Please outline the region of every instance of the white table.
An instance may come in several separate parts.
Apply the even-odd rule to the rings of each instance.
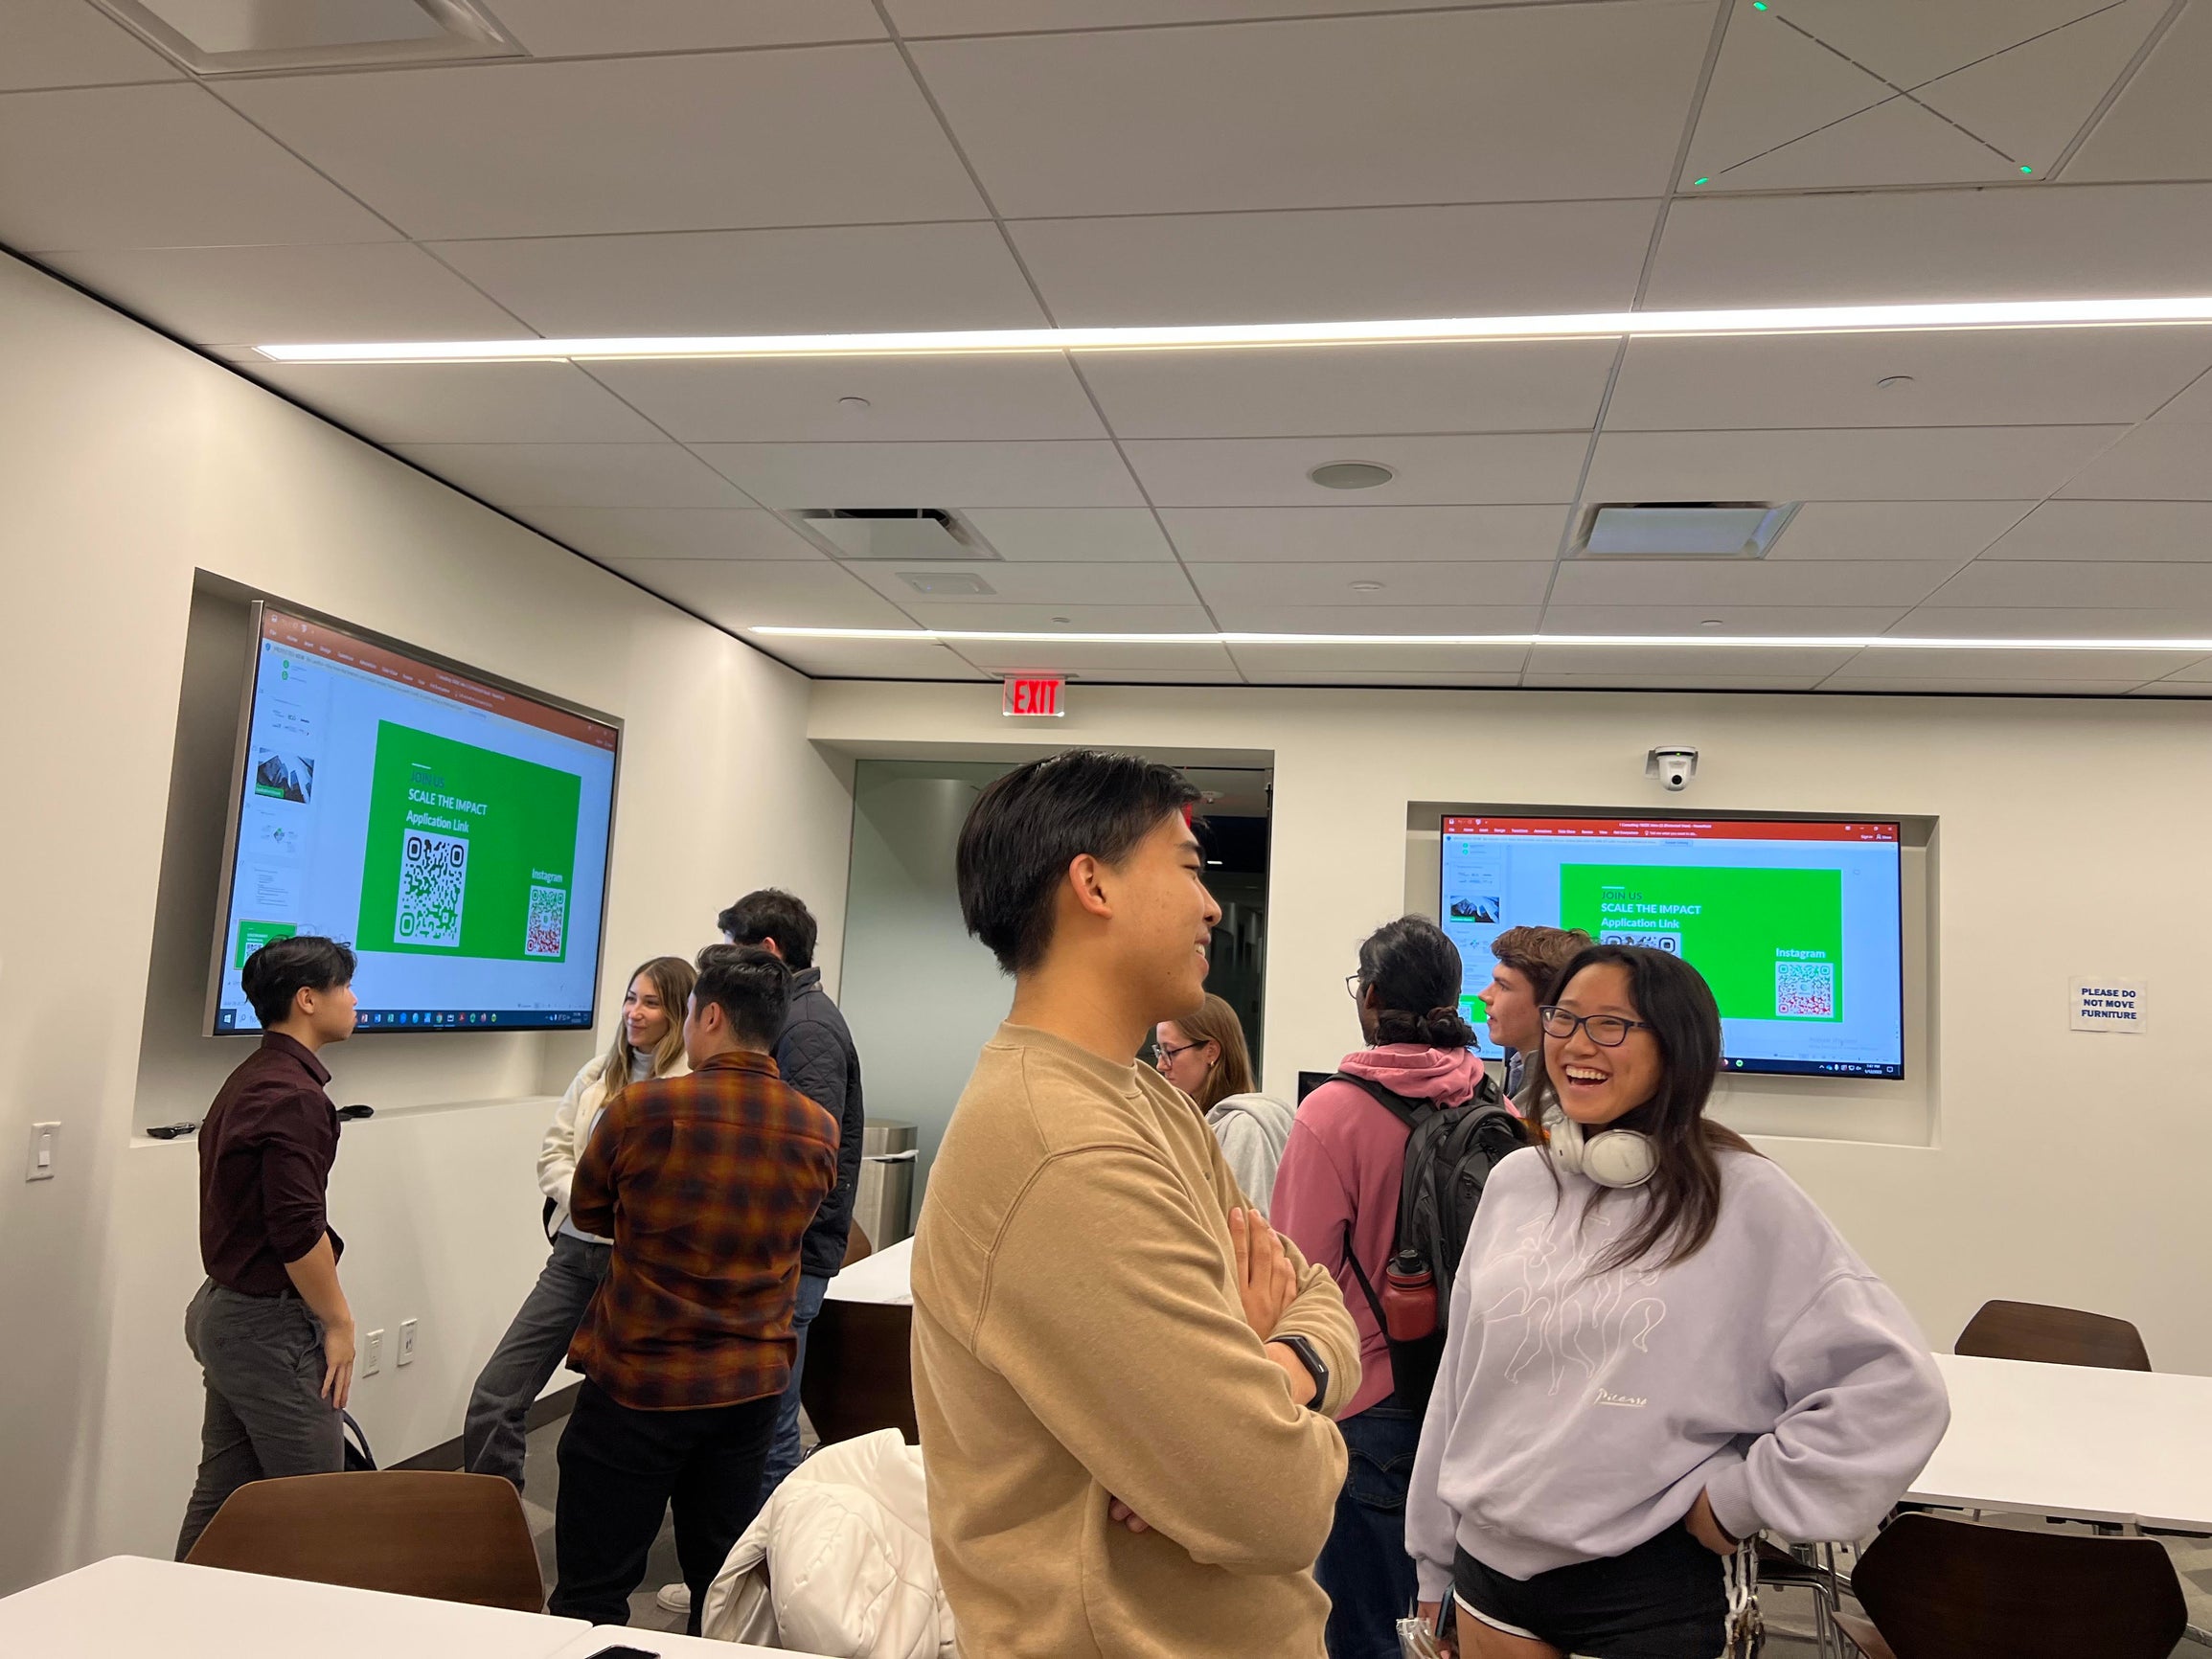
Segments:
[[[1935,1354],[1951,1399],[1950,1428],[1905,1498],[1937,1506],[2013,1511],[2212,1534],[2212,1377]]]
[[[0,1653],[30,1659],[549,1659],[589,1629],[582,1621],[300,1581],[132,1557],[114,1557],[0,1600]]]
[[[911,1237],[873,1254],[845,1268],[832,1278],[825,1297],[832,1300],[885,1305],[911,1306],[911,1266],[914,1241]]]
[[[687,1636],[609,1625],[593,1627],[555,1653],[550,1659],[589,1659],[609,1648],[627,1648],[669,1659],[828,1659],[791,1649],[772,1649],[747,1644],[735,1644]]]

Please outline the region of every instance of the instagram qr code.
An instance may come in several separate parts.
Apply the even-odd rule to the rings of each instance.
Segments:
[[[399,943],[428,947],[456,947],[460,945],[468,852],[467,840],[412,830],[405,836],[400,866],[395,937]]]
[[[1834,1018],[1834,963],[1778,963],[1776,966],[1776,1012],[1778,1017]]]
[[[559,958],[563,950],[567,892],[560,888],[534,885],[530,888],[524,951],[525,957]]]

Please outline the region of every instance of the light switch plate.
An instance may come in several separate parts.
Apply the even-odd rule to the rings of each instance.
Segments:
[[[57,1121],[32,1124],[25,1176],[26,1182],[52,1179],[56,1171],[60,1125]]]
[[[396,1363],[400,1366],[406,1366],[414,1360],[419,1320],[410,1318],[401,1322],[399,1329],[399,1333]]]
[[[365,1333],[361,1340],[359,1351],[360,1357],[358,1375],[363,1377],[377,1374],[381,1370],[384,1331],[381,1328]]]

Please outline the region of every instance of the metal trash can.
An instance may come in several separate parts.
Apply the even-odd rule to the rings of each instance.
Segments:
[[[918,1127],[912,1122],[870,1119],[864,1122],[861,1162],[855,1201],[854,1216],[877,1250],[904,1239],[912,1234],[912,1204],[918,1149]]]

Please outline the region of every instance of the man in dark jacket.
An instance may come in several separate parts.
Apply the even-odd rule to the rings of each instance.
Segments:
[[[763,1504],[799,1462],[800,1376],[805,1358],[807,1330],[845,1257],[859,1168],[864,1113],[859,1060],[846,1021],[821,984],[821,971],[813,960],[818,926],[805,904],[787,892],[767,888],[748,894],[719,915],[718,923],[729,943],[761,947],[781,958],[793,974],[789,1010],[773,1052],[782,1079],[835,1117],[841,1129],[835,1188],[821,1206],[803,1242],[796,1327],[798,1348],[781,1407],[762,1491]]]

